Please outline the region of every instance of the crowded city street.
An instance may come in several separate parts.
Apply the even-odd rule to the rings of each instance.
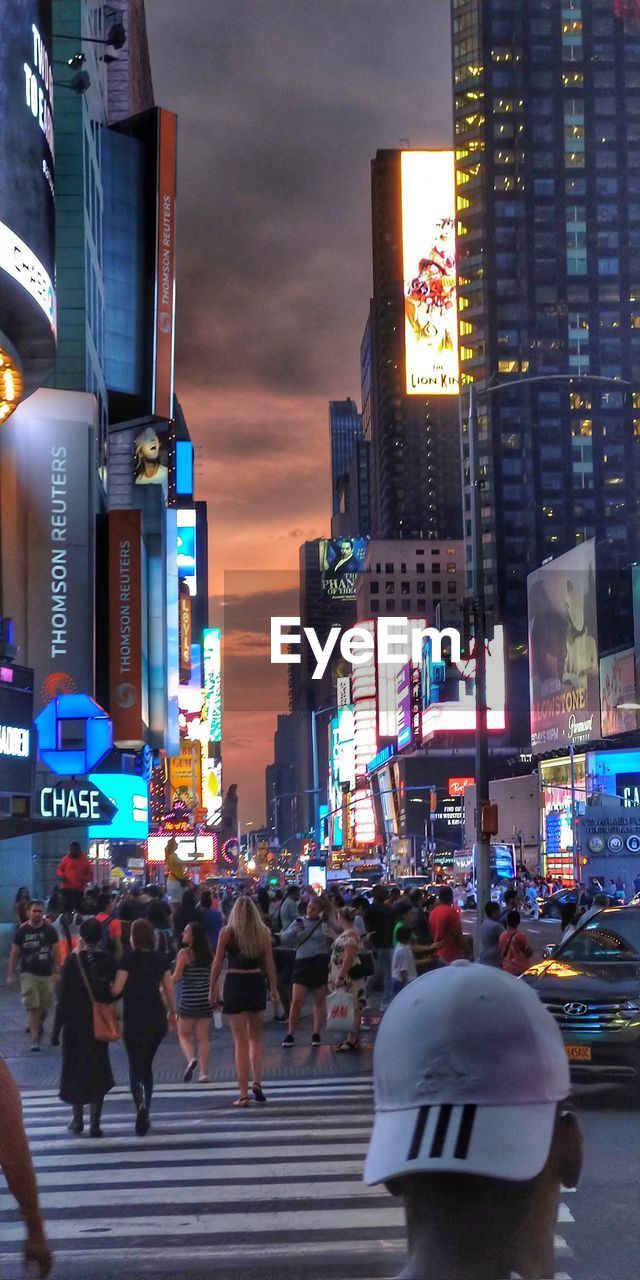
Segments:
[[[640,1246],[640,0],[0,0],[0,1280],[638,1280]]]

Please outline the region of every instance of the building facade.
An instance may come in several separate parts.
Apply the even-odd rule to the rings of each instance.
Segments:
[[[361,350],[362,394],[364,433],[372,448],[372,534],[379,538],[458,538],[462,531],[462,506],[459,415],[458,395],[407,395],[405,368],[405,305],[403,257],[402,152],[398,150],[379,150],[372,164],[373,298]]]
[[[352,455],[356,443],[362,439],[362,415],[358,412],[356,404],[350,397],[343,401],[333,400],[329,402],[329,422],[332,480],[332,516],[340,511],[339,487],[341,479],[349,475]]]
[[[595,536],[603,566],[613,575],[638,556],[640,316],[640,26],[625,22],[613,0],[577,0],[561,5],[545,0],[452,0],[460,354],[462,382],[473,380],[478,397],[483,554],[489,604],[507,626],[511,649],[526,645],[526,574],[547,560]],[[470,508],[467,490],[465,535],[470,536]]]

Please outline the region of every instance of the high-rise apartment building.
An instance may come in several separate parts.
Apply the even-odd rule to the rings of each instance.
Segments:
[[[350,397],[343,401],[333,400],[329,402],[329,421],[332,477],[332,515],[340,512],[340,481],[349,475],[352,455],[356,443],[362,439],[362,415],[358,412],[356,404]]]
[[[406,313],[403,228],[402,156],[401,150],[379,150],[372,164],[373,298],[361,350],[362,393],[364,432],[372,447],[372,534],[381,538],[457,538],[462,532],[462,518],[459,410],[457,394],[407,394],[405,338]],[[421,254],[415,258],[415,275],[428,265],[430,242],[425,239]],[[449,196],[443,191],[443,210],[448,208]],[[424,235],[428,237],[428,220],[424,219]],[[420,213],[420,202],[416,200],[414,208]]]
[[[615,572],[637,558],[640,436],[640,27],[624,20],[626,8],[608,0],[521,0],[452,0],[460,354],[462,381],[473,379],[478,395],[484,562],[489,600],[507,626],[511,644],[526,644],[526,574],[547,559],[595,536],[604,565]],[[465,534],[470,532],[468,494]]]

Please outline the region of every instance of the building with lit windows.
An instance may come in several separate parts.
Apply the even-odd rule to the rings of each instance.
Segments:
[[[640,26],[622,16],[634,8],[607,0],[522,0],[452,0],[460,356],[462,382],[473,380],[478,390],[479,455],[482,484],[482,538],[488,602],[506,625],[511,649],[526,645],[528,571],[594,536],[609,594],[618,571],[639,556],[638,499],[640,444]],[[470,497],[466,493],[465,536],[470,536]]]
[[[403,214],[411,207],[422,217],[424,190],[406,189],[403,202],[403,157],[438,153],[416,153],[380,149],[372,163],[373,296],[361,350],[362,399],[364,436],[371,444],[372,536],[385,539],[456,538],[461,535],[462,517],[458,386],[452,394],[411,394],[407,391],[405,277]],[[429,217],[423,216],[424,239],[409,274],[419,273],[422,255],[430,256]],[[449,191],[442,190],[442,210],[448,211]]]

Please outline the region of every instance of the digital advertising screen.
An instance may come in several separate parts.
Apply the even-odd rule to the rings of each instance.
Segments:
[[[540,568],[528,576],[528,603],[531,733],[532,750],[539,753],[571,743],[578,744],[601,738],[601,722],[596,592],[595,542],[591,539]]]
[[[134,482],[136,486],[145,485],[162,485],[165,498],[168,498],[169,468],[168,433],[157,429],[154,425],[147,425],[139,431],[134,440]]]
[[[456,279],[454,155],[452,151],[403,151],[401,157],[404,313],[405,319],[406,390],[408,395],[451,396],[459,393],[459,368]]]
[[[51,329],[55,329],[54,268],[54,239],[55,227],[52,21],[50,0],[2,0],[2,17],[0,47],[0,268],[0,286],[4,272],[30,296],[44,314]]]
[[[368,539],[337,538],[335,539],[320,539],[319,544],[319,563],[323,593],[330,597],[344,601],[355,600],[357,574],[363,571]]]
[[[630,648],[615,654],[608,655],[600,659],[601,729],[603,738],[637,729],[640,722],[634,706],[637,702],[636,687],[636,663],[634,649]]]

